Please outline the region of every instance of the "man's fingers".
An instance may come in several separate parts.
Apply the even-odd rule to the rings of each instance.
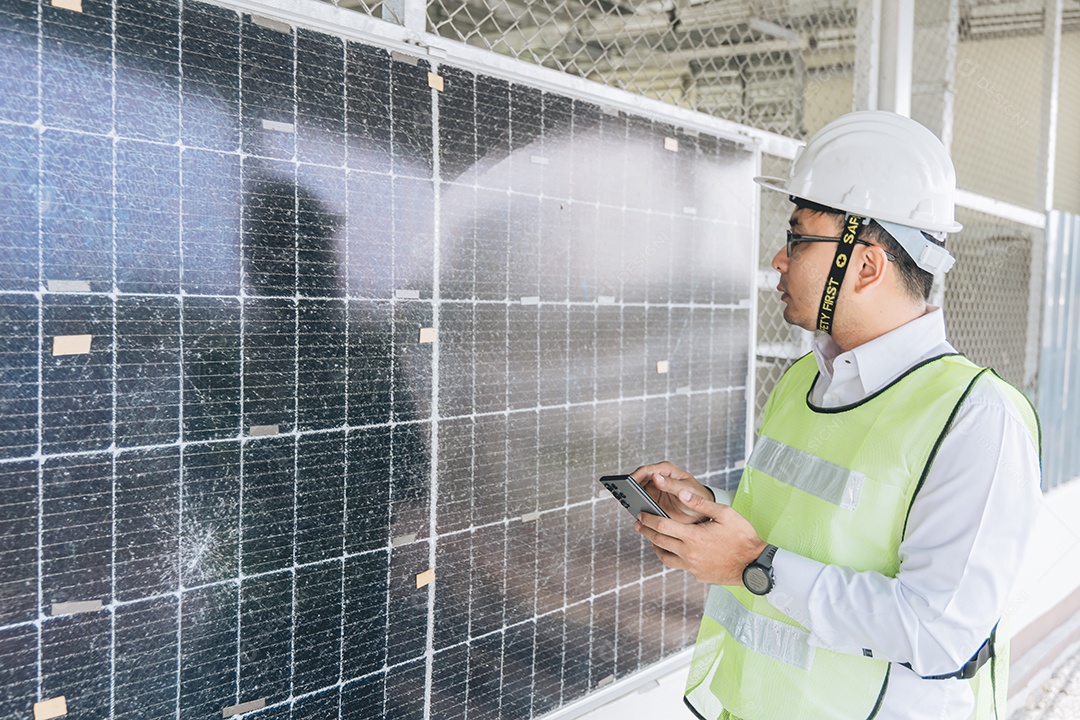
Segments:
[[[660,529],[654,527],[655,523],[649,521],[656,516],[653,516],[643,513],[640,520],[635,524],[635,530],[645,537],[655,546],[676,554],[681,548],[683,543],[681,539],[665,533]],[[664,522],[670,522],[661,518],[657,518]]]
[[[665,473],[669,473],[676,468],[667,461],[659,463],[651,464],[639,467],[630,474],[638,484],[644,486],[656,476]]]
[[[694,481],[692,477],[685,477],[665,476],[659,474],[655,476],[654,481],[658,486],[666,492],[675,494],[684,489],[696,489],[699,484]]]
[[[688,567],[684,560],[679,555],[663,549],[655,545],[652,546],[654,553],[665,566],[670,568],[684,570]]]
[[[658,533],[681,540],[684,538],[685,529],[688,524],[642,511],[638,516],[638,519],[641,524]]]
[[[727,505],[722,504],[711,501],[697,494],[685,489],[679,491],[678,495],[679,499],[686,507],[695,512],[717,521],[722,520],[724,514],[728,509]]]

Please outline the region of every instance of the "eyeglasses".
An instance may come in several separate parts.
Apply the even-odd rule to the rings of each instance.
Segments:
[[[843,238],[800,234],[789,231],[787,231],[786,252],[788,257],[792,256],[793,248],[796,244],[807,242],[839,242]],[[854,243],[872,247],[879,247],[863,240],[856,239]],[[891,253],[884,251],[889,261],[895,261],[896,257]]]

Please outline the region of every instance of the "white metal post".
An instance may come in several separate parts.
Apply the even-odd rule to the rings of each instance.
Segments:
[[[853,110],[872,110],[878,107],[878,88],[880,60],[881,6],[882,0],[859,0],[857,7],[855,41],[855,67],[853,93]]]
[[[1039,171],[1042,209],[1048,213],[1053,207],[1055,183],[1058,100],[1059,91],[1062,21],[1064,0],[1045,0],[1043,21],[1044,25],[1042,115],[1040,142]],[[1031,249],[1029,296],[1025,366],[1025,384],[1031,384],[1036,376],[1038,368],[1041,323],[1039,322],[1046,268],[1045,235],[1038,235]]]
[[[1043,204],[1042,209],[1049,211],[1053,206],[1055,164],[1060,67],[1062,22],[1064,0],[1045,0],[1044,16],[1043,74],[1042,117],[1040,143],[1040,180],[1042,184],[1040,198]]]
[[[933,131],[949,150],[951,146],[959,33],[959,0],[915,0],[914,21],[914,44],[919,50],[913,54],[911,117]]]
[[[892,111],[910,117],[911,102],[914,25],[914,0],[882,0],[878,104],[878,109]]]

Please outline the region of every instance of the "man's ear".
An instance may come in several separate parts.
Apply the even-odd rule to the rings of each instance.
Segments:
[[[862,252],[859,256],[857,282],[854,288],[854,292],[862,292],[873,289],[881,285],[884,281],[887,273],[889,262],[884,250],[878,246],[866,246],[860,245]]]

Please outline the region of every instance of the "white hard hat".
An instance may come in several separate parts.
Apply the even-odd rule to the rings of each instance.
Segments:
[[[940,140],[928,129],[907,117],[887,111],[860,111],[846,114],[825,125],[797,152],[788,178],[758,177],[754,180],[761,186],[855,215],[876,219],[904,247],[919,266],[932,273],[947,271],[954,260],[949,253],[921,235],[925,232],[941,240],[947,232],[958,232],[963,226],[954,220],[956,178],[953,164]]]

